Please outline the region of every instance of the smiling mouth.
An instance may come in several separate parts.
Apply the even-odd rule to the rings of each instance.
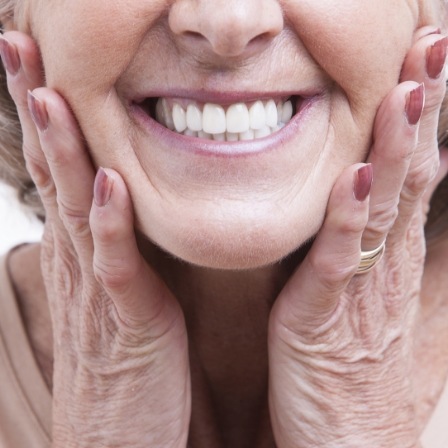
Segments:
[[[249,141],[264,138],[280,130],[289,123],[304,104],[304,98],[296,95],[284,98],[270,98],[247,102],[237,102],[232,104],[222,105],[214,103],[204,103],[183,98],[148,98],[137,104],[143,111],[162,126],[176,133],[190,137],[208,140],[227,142]]]

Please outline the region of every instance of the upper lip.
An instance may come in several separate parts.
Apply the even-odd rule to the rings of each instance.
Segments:
[[[214,103],[222,105],[226,105],[241,102],[247,103],[259,100],[278,99],[284,99],[293,96],[298,96],[306,98],[310,98],[322,93],[322,89],[295,90],[285,91],[259,91],[255,92],[225,91],[191,90],[178,89],[167,91],[153,91],[146,93],[138,93],[131,98],[131,103],[138,104],[148,99],[155,98],[180,98],[195,101],[199,103]]]

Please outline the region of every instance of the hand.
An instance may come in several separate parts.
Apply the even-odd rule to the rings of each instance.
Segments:
[[[53,90],[37,87],[43,84],[41,63],[36,45],[28,36],[17,32],[5,33],[1,46],[5,65],[9,69],[8,86],[19,113],[23,134],[23,147],[28,167],[44,204],[46,216],[41,265],[51,311],[54,337],[53,434],[53,448],[107,446],[128,447],[186,447],[191,404],[190,379],[186,329],[182,309],[168,289],[139,253],[134,234],[132,204],[125,184],[118,172],[100,168],[96,175],[75,120],[63,99]],[[32,91],[27,101],[27,90]]]
[[[280,294],[272,310],[269,329],[270,401],[271,419],[278,448],[307,448],[311,447],[344,448],[367,446],[371,448],[418,447],[418,438],[412,380],[414,322],[418,306],[425,253],[424,224],[424,192],[438,170],[437,127],[439,110],[445,91],[445,75],[436,76],[443,61],[437,58],[437,48],[448,45],[448,41],[424,28],[419,31],[403,66],[401,83],[385,98],[377,114],[374,130],[374,141],[368,161],[373,169],[373,185],[370,165],[360,164],[347,168],[336,182],[330,198],[324,223],[306,258]],[[375,268],[367,274],[355,275],[360,259],[360,251],[378,247],[386,239],[386,248],[383,258]],[[424,104],[424,90],[418,83],[424,83],[427,98]]]

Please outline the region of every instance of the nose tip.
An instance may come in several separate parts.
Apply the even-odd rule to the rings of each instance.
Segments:
[[[169,25],[176,39],[181,40],[183,45],[187,45],[189,51],[198,52],[211,51],[216,55],[223,57],[234,57],[252,54],[256,52],[261,52],[283,28],[283,16],[281,8],[276,0],[178,0],[171,8],[169,18]]]

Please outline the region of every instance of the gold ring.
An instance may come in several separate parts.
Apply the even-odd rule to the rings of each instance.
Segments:
[[[356,274],[363,274],[368,272],[373,269],[373,268],[381,259],[383,255],[385,248],[385,240],[383,243],[375,249],[368,251],[361,251],[361,257],[359,265]]]

